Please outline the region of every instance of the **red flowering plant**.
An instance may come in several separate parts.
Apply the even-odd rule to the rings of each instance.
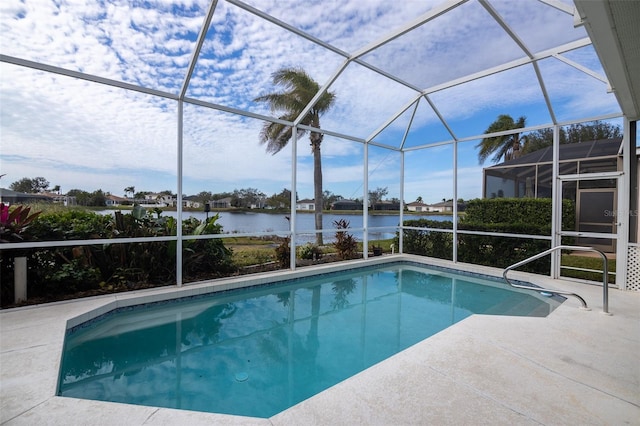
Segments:
[[[33,221],[39,216],[41,212],[31,213],[31,208],[20,205],[12,209],[7,205],[0,203],[0,243],[15,242],[19,242],[23,241],[22,233],[26,230]]]

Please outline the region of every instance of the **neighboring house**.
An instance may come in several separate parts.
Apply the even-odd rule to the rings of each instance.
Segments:
[[[332,203],[330,209],[333,210],[362,210],[363,206],[361,202],[353,200],[339,200]]]
[[[298,201],[296,204],[296,210],[309,211],[314,211],[315,209],[315,201],[312,199],[305,199]]]
[[[133,200],[128,198],[120,197],[112,195],[106,195],[105,205],[109,207],[114,207],[122,205],[126,203],[127,204],[133,204]]]
[[[483,198],[510,197],[550,198],[552,189],[552,164],[553,152],[552,147],[547,147],[522,156],[516,159],[497,164],[483,169]],[[610,172],[619,170],[618,160],[622,142],[621,138],[608,139],[569,144],[563,144],[559,146],[559,175],[582,173]]]
[[[72,206],[77,205],[76,196],[70,196],[53,192],[46,192],[46,191],[39,194],[50,198],[54,204],[62,204],[66,206]]]
[[[509,197],[522,198],[552,198],[552,169],[553,151],[552,147],[547,147],[518,158],[491,166],[483,169],[483,198]],[[615,179],[593,179],[573,180],[562,184],[561,193],[562,198],[571,200],[575,203],[577,231],[600,233],[616,233],[617,184]],[[559,175],[575,175],[622,171],[622,138],[607,139],[559,145]],[[579,244],[593,246],[608,252],[614,250],[613,241],[600,238],[579,238]]]
[[[200,208],[201,204],[199,200],[196,196],[187,196],[182,199],[182,202],[183,208]]]
[[[442,213],[447,212],[453,212],[453,201],[445,201],[437,203],[433,204],[427,206],[427,212],[438,212]]]
[[[396,201],[380,201],[378,202],[373,204],[370,210],[387,211],[399,211],[400,209],[400,203]]]
[[[22,203],[49,202],[53,202],[52,198],[45,195],[39,194],[26,193],[18,192],[3,188],[0,188],[0,202],[1,202],[7,205]]]
[[[177,207],[177,199],[171,195],[154,193],[145,194],[145,195],[143,200],[134,200],[135,203],[140,205],[144,207]]]
[[[228,208],[232,207],[231,202],[232,202],[232,198],[230,197],[226,197],[226,198],[209,201],[209,205],[213,208]]]
[[[251,209],[264,209],[266,205],[266,200],[263,196],[262,198],[260,198],[256,201],[249,204],[251,205],[247,206]]]
[[[413,212],[429,212],[429,205],[428,205],[424,203],[415,201],[410,203],[406,204],[407,210]]]

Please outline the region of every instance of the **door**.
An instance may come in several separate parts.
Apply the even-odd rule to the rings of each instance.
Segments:
[[[606,234],[614,234],[617,232],[616,225],[616,192],[615,188],[595,188],[593,189],[578,189],[577,194],[576,207],[577,231],[581,234],[589,233]],[[582,246],[590,246],[601,250],[605,252],[615,252],[615,239],[595,238],[592,236],[581,236],[577,238],[577,243]]]

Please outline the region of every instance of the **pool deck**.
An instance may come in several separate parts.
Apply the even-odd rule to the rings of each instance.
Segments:
[[[260,419],[58,397],[55,392],[60,357],[67,320],[131,295],[115,295],[47,305],[0,311],[0,425],[233,425],[406,425],[410,424],[457,425],[485,424],[498,425],[640,425],[640,292],[627,292],[611,289],[609,293],[609,316],[602,313],[602,287],[567,281],[553,281],[547,278],[517,272],[510,276],[561,290],[575,291],[584,297],[592,310],[582,310],[576,298],[570,298],[546,318],[508,317],[474,315],[341,383],[269,419]],[[458,264],[457,268],[496,275],[501,270]],[[167,293],[165,289],[145,291],[139,294]],[[414,259],[410,256],[392,256],[399,259]],[[437,262],[445,267],[453,264]]]

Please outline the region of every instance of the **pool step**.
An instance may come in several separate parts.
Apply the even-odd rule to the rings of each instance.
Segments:
[[[549,305],[542,303],[537,299],[533,297],[529,297],[513,305],[513,301],[506,300],[495,305],[485,311],[484,314],[495,315],[520,316],[546,317],[550,313],[551,309]]]

